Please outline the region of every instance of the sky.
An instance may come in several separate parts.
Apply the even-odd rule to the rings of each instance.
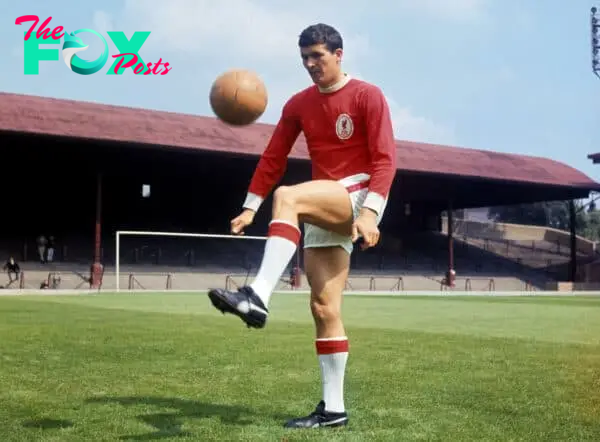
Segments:
[[[208,99],[211,83],[220,73],[233,68],[256,70],[266,84],[270,102],[260,122],[275,123],[287,98],[311,83],[302,67],[296,40],[303,27],[320,22],[331,24],[343,34],[345,44],[343,66],[350,75],[374,83],[384,91],[390,105],[396,137],[400,139],[554,158],[580,170],[600,182],[600,166],[594,166],[586,155],[600,151],[600,80],[591,71],[590,8],[600,1],[586,0],[347,0],[343,2],[262,0],[108,0],[101,2],[23,0],[3,3],[0,48],[4,55],[0,77],[1,91],[122,105],[200,115],[212,115]],[[40,23],[51,15],[50,29],[61,25],[69,32],[86,27],[106,35],[106,31],[123,31],[129,39],[135,30],[152,32],[139,53],[146,62],[168,61],[172,70],[165,76],[105,75],[109,65],[96,74],[83,76],[69,71],[62,60],[40,62],[40,75],[23,75],[23,34],[31,24],[15,25],[15,18],[27,14],[39,15]],[[80,56],[94,60],[101,52],[93,34],[78,35],[91,47]],[[110,54],[119,53],[108,37]]]

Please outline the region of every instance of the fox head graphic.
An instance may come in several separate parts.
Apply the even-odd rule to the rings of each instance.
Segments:
[[[75,36],[73,32],[69,35],[66,31],[64,34],[64,41],[62,51],[62,56],[65,63],[70,70],[73,70],[72,63],[74,57],[76,53],[83,51],[88,49],[89,45],[85,45],[79,37]]]
[[[102,35],[95,30],[87,29],[80,29],[70,33],[64,32],[64,41],[62,51],[62,56],[65,63],[70,70],[81,75],[89,75],[99,71],[104,66],[108,59],[108,44]],[[84,43],[76,34],[83,33],[93,34],[99,39],[103,46],[103,50],[100,56],[95,60],[91,61],[85,60],[77,56],[77,53],[87,50],[89,46]]]

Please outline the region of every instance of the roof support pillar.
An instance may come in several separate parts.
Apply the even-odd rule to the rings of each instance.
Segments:
[[[453,231],[453,201],[449,199],[447,213],[448,211],[448,269],[446,277],[447,285],[450,287],[454,287],[455,276],[454,263],[454,251],[453,244],[454,246]]]
[[[96,211],[95,230],[94,253],[93,262],[91,267],[90,286],[92,288],[98,288],[102,285],[103,267],[101,263],[101,224],[102,202],[102,175],[99,171],[97,175],[96,198]]]
[[[575,207],[574,200],[569,200],[569,214],[570,236],[570,254],[569,277],[569,282],[576,283],[577,265],[577,252],[576,221],[576,212]]]

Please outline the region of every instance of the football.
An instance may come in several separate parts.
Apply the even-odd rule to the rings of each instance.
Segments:
[[[210,104],[214,113],[219,119],[228,124],[236,126],[244,126],[253,123],[263,114],[266,109],[268,101],[268,97],[265,85],[259,76],[254,72],[247,70],[229,70],[216,78],[212,85],[210,92]]]

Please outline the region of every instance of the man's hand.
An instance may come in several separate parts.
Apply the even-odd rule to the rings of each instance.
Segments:
[[[374,247],[379,241],[380,233],[377,224],[377,214],[373,211],[364,207],[357,218],[354,222],[352,228],[352,242],[357,242],[359,235],[363,237],[364,241],[360,249],[364,250],[370,247]]]
[[[243,212],[231,221],[231,230],[232,234],[239,235],[244,235],[244,229],[252,223],[255,215],[255,211],[246,208]]]

